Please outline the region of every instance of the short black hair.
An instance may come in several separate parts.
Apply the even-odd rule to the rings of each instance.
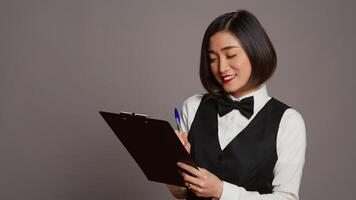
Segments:
[[[200,78],[203,86],[209,93],[216,97],[220,96],[224,94],[224,90],[220,84],[217,81],[211,71],[209,52],[210,38],[216,33],[222,31],[227,31],[231,33],[239,39],[243,49],[244,49],[247,54],[251,64],[252,70],[251,75],[247,83],[249,86],[254,87],[261,85],[271,77],[275,70],[277,63],[277,58],[275,50],[266,32],[255,16],[246,10],[238,10],[235,12],[230,12],[219,16],[211,22],[205,32],[203,39],[201,48],[200,69]]]

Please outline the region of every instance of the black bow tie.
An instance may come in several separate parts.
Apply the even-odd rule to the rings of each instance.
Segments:
[[[234,109],[238,109],[243,116],[249,119],[250,119],[253,114],[254,106],[254,100],[253,96],[248,97],[243,99],[240,101],[234,101],[225,95],[224,96],[218,99],[218,112],[220,117],[224,116],[225,115]]]

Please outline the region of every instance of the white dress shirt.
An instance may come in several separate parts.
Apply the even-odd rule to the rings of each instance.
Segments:
[[[256,191],[246,191],[245,188],[229,183],[223,180],[223,191],[220,200],[295,200],[299,199],[298,193],[305,159],[306,141],[306,133],[304,121],[300,113],[293,108],[289,108],[283,113],[277,135],[276,147],[278,158],[274,167],[273,192],[270,194],[261,194]],[[250,123],[261,109],[271,98],[267,92],[266,84],[262,84],[260,88],[255,91],[241,97],[237,99],[231,95],[228,96],[232,99],[240,101],[242,99],[250,96],[254,96],[254,113],[250,119],[246,118],[236,109],[221,117],[217,113],[218,119],[218,137],[221,149],[223,149]],[[182,108],[182,117],[181,130],[188,133],[203,95],[193,95],[184,102]]]

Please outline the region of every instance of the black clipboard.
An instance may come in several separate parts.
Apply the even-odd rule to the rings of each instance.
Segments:
[[[151,119],[146,115],[124,112],[120,112],[119,114],[101,111],[99,111],[100,114],[139,166],[147,178],[147,179],[151,181],[163,183],[180,186],[185,186],[182,178],[177,171],[182,169],[175,164],[179,161],[185,163],[198,169],[198,168],[191,157],[182,144],[171,126],[167,121],[155,119]]]

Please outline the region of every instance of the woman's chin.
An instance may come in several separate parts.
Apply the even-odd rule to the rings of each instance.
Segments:
[[[233,93],[237,92],[239,89],[239,87],[227,86],[225,86],[223,87],[225,92],[230,94]]]

